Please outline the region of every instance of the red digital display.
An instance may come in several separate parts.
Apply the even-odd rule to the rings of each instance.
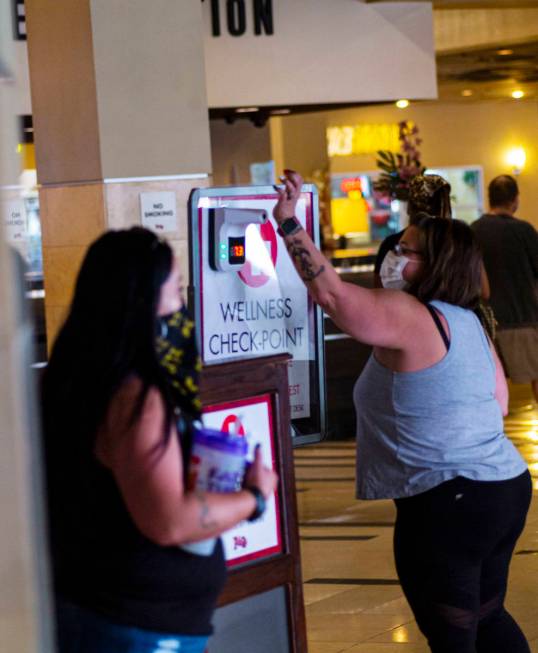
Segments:
[[[244,257],[245,253],[244,246],[242,245],[235,245],[230,247],[230,256],[233,258],[240,258]]]
[[[229,253],[228,258],[230,264],[237,265],[243,265],[245,262],[245,237],[230,237],[228,240]]]

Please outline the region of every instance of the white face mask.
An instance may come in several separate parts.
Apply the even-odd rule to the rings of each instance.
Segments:
[[[407,281],[403,278],[403,270],[410,261],[410,259],[402,255],[396,255],[393,251],[389,251],[383,261],[380,270],[381,281],[384,288],[400,290],[404,290],[408,285]]]

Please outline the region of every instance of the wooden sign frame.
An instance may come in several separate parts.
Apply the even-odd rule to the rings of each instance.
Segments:
[[[288,354],[221,364],[203,368],[201,379],[201,399],[205,407],[255,396],[270,394],[271,398],[275,451],[275,461],[279,479],[278,498],[281,523],[282,551],[269,558],[255,559],[229,571],[228,580],[219,601],[220,608],[279,587],[284,587],[286,591],[290,652],[303,653],[307,650],[306,626],[303,595],[295,479],[293,461],[293,450],[289,432],[290,419],[287,370]]]

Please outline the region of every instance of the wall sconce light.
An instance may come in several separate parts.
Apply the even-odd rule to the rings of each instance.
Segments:
[[[408,107],[410,103],[407,99],[400,99],[395,103],[397,108],[402,109],[404,109]]]
[[[513,175],[519,175],[524,167],[526,162],[526,153],[524,147],[514,147],[507,151],[506,158],[507,163],[511,166]]]

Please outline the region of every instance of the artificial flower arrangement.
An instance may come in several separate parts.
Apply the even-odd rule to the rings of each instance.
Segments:
[[[426,168],[422,164],[420,160],[421,153],[418,149],[422,142],[418,135],[419,131],[418,127],[409,121],[400,121],[399,129],[400,152],[396,154],[385,149],[377,152],[377,165],[381,170],[379,177],[374,183],[374,190],[384,196],[407,202],[409,193],[409,183],[415,176],[423,174]]]

